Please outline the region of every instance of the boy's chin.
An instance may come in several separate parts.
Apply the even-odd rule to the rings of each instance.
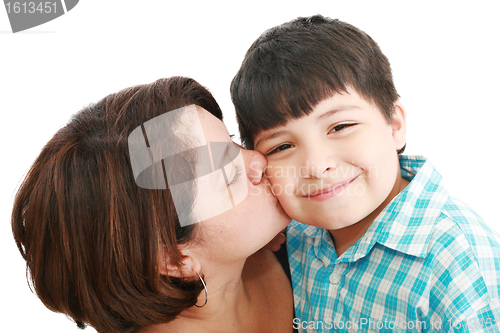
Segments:
[[[322,220],[310,219],[303,222],[299,219],[295,219],[295,220],[304,224],[310,225],[312,226],[321,228],[336,231],[334,230],[339,230],[350,227],[350,226],[355,225],[358,221],[338,221],[333,222],[332,220],[326,220],[328,221]]]
[[[360,221],[348,221],[350,222],[346,222],[333,224],[329,227],[325,228],[331,231],[336,231],[345,229],[353,226],[357,224]]]
[[[294,219],[305,224],[321,228],[327,229],[333,231],[340,230],[351,227],[355,225],[364,220],[364,215],[363,217],[361,213],[360,216],[352,216],[352,215],[339,218],[339,216],[318,218],[318,216],[311,218],[307,219],[306,217],[302,216],[303,222],[299,219]]]

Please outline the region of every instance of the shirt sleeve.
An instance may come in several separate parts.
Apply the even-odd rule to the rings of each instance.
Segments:
[[[436,329],[440,328],[443,332],[499,332],[500,316],[498,293],[498,280],[492,285],[488,285],[478,262],[478,251],[474,251],[470,238],[466,237],[458,227],[451,221],[444,220],[438,226],[430,245],[431,249],[428,260],[433,260],[429,294],[429,309],[427,318],[430,322],[430,326]]]

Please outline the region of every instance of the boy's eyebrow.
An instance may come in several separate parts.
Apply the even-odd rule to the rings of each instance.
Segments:
[[[317,117],[316,121],[319,121],[324,118],[331,116],[336,113],[342,111],[346,111],[356,109],[360,109],[360,107],[355,105],[343,105],[331,109],[328,111]],[[260,142],[274,138],[284,134],[287,134],[288,131],[284,130],[280,130],[266,135],[264,135],[255,142],[254,147],[257,147]]]
[[[355,105],[348,105],[344,106],[340,106],[333,108],[319,116],[317,119],[317,121],[330,116],[338,112],[342,111],[346,111],[356,109],[360,109],[360,107]]]
[[[260,142],[267,140],[272,139],[279,136],[283,134],[285,134],[289,131],[284,130],[280,130],[266,135],[264,135],[255,142],[254,147],[257,147]]]

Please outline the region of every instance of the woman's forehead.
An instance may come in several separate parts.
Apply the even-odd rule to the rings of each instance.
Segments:
[[[205,141],[210,142],[220,142],[231,141],[229,134],[226,127],[222,121],[204,109],[200,107],[196,107],[198,115],[201,125],[203,129],[203,133]]]
[[[172,112],[178,112],[175,123],[172,127],[173,133],[185,144],[187,149],[203,146],[210,142],[226,142],[231,140],[227,129],[222,121],[200,106],[195,105],[191,105]]]
[[[184,147],[185,150],[202,146],[207,144],[201,118],[201,113],[196,105],[191,105],[169,112],[175,112],[175,119],[172,125],[172,133],[177,137]]]

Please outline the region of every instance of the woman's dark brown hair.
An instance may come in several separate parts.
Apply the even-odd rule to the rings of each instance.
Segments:
[[[131,131],[148,120],[165,113],[194,103],[222,119],[221,110],[209,91],[192,79],[173,77],[149,84],[132,87],[108,96],[74,115],[69,123],[56,133],[43,149],[31,168],[16,195],[12,216],[12,225],[15,241],[26,262],[32,285],[38,296],[49,309],[67,314],[82,328],[87,323],[100,332],[134,332],[143,327],[172,320],[182,311],[194,305],[203,287],[199,281],[186,281],[161,275],[159,271],[160,261],[165,250],[171,261],[180,264],[181,260],[177,245],[191,241],[195,236],[195,225],[180,227],[170,190],[145,190],[135,184],[129,157],[127,139]],[[191,169],[192,165],[187,161],[181,168]]]

